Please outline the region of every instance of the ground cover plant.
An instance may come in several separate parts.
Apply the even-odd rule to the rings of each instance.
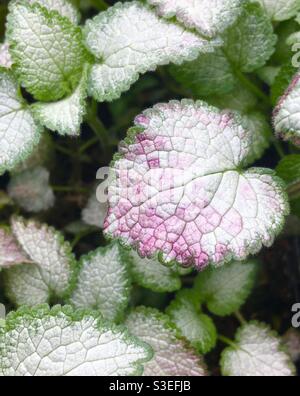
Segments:
[[[117,2],[106,0],[11,0],[0,4],[1,43],[0,48],[0,376],[296,376],[299,371],[300,345],[300,62],[300,0],[138,0]]]

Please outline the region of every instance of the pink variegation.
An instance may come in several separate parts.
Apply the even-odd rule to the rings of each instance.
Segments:
[[[134,246],[142,257],[151,257],[158,254],[159,259],[166,263],[176,261],[185,266],[195,265],[197,269],[202,269],[209,263],[219,264],[234,258],[241,260],[259,251],[263,245],[270,246],[275,236],[280,230],[288,210],[286,196],[280,180],[269,170],[254,168],[243,172],[241,167],[247,158],[252,142],[251,132],[244,129],[238,116],[229,112],[219,110],[204,103],[185,100],[181,102],[173,101],[167,104],[160,104],[138,116],[135,121],[136,127],[130,130],[128,138],[120,145],[120,153],[116,156],[112,166],[112,181],[109,187],[109,210],[104,226],[105,234],[109,237],[118,238],[126,245]]]
[[[22,249],[13,235],[8,231],[0,228],[0,268],[6,268],[11,266],[30,262],[30,260]]]

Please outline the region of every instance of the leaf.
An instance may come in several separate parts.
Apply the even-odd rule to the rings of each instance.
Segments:
[[[107,203],[102,203],[98,201],[96,196],[96,192],[94,191],[91,195],[85,207],[82,212],[82,219],[86,224],[97,227],[102,229],[105,218],[107,214]]]
[[[202,270],[208,263],[219,264],[235,258],[241,260],[259,251],[263,245],[270,246],[283,225],[284,218],[288,211],[287,197],[281,181],[270,170],[255,168],[245,171],[240,170],[251,149],[252,133],[242,127],[242,120],[235,114],[213,108],[202,102],[183,100],[156,105],[135,119],[135,128],[131,129],[126,140],[120,146],[120,154],[116,155],[111,166],[111,183],[108,190],[110,208],[104,226],[104,231],[107,237],[121,239],[123,244],[136,247],[142,257],[158,256],[161,261],[167,263],[175,261],[186,266],[193,266]]]
[[[295,16],[300,8],[300,0],[252,0],[252,2],[259,2],[265,10],[269,17],[274,21],[282,21],[287,20]]]
[[[78,273],[78,277],[70,302],[77,308],[87,308],[99,310],[106,319],[118,321],[123,314],[128,304],[130,289],[130,282],[128,264],[129,259],[126,253],[118,244],[113,244],[104,248],[100,248],[81,258]]]
[[[203,303],[205,302],[210,312],[216,315],[222,316],[226,316],[231,314],[238,310],[245,302],[252,290],[254,286],[258,268],[256,262],[250,260],[242,263],[234,261],[220,268],[209,268],[199,274],[196,279],[195,288],[200,299]]]
[[[261,80],[268,85],[271,86],[275,83],[276,78],[278,75],[280,71],[280,67],[278,66],[264,66],[264,67],[258,70],[257,73]]]
[[[130,251],[131,261],[131,270],[134,281],[141,286],[150,290],[161,293],[166,292],[173,292],[181,288],[181,282],[179,273],[176,270],[163,265],[157,260],[152,259],[142,258],[134,251]]]
[[[87,77],[85,72],[80,83],[74,92],[68,97],[56,102],[45,103],[39,102],[32,106],[32,110],[35,118],[44,126],[53,131],[57,131],[60,135],[79,136],[80,134],[80,127],[83,121],[83,118],[86,112],[86,108],[87,104],[86,100],[87,94]]]
[[[30,5],[37,3],[46,8],[50,10],[56,11],[63,16],[69,18],[74,24],[78,24],[80,20],[80,14],[78,10],[76,8],[71,2],[72,1],[64,0],[27,0]]]
[[[49,184],[50,173],[44,167],[38,166],[17,174],[12,177],[8,186],[8,193],[11,198],[16,201],[17,204],[27,211],[35,213],[51,208],[54,204],[55,198],[53,191]]]
[[[48,298],[45,302],[53,298],[65,298],[69,293],[70,284],[73,280],[75,262],[75,258],[71,250],[70,244],[65,241],[61,233],[45,224],[41,224],[33,220],[26,221],[19,217],[12,218],[12,230],[19,243],[32,262],[36,264],[40,273],[40,287],[43,291],[46,285],[48,292]],[[30,271],[30,267],[24,266],[18,271],[14,273],[18,275],[22,270],[25,277],[35,277],[36,271]],[[34,280],[27,285],[27,290],[24,289],[24,300],[28,292],[28,288],[32,283],[32,297],[37,287],[35,285],[36,281]],[[35,298],[32,298],[32,303],[29,305],[36,305]],[[20,295],[19,300],[23,297]],[[20,286],[19,290],[22,290]],[[9,293],[11,294],[14,290]]]
[[[298,154],[291,154],[293,155],[288,155],[283,158],[279,163],[276,169],[276,173],[288,184],[291,185],[300,181],[300,155]]]
[[[11,53],[19,79],[23,86],[38,100],[49,102],[60,99],[69,94],[75,89],[80,80],[83,69],[83,65],[85,52],[82,43],[82,38],[81,29],[73,24],[66,18],[62,17],[55,11],[49,11],[38,4],[29,5],[26,1],[14,1],[10,3],[10,12],[8,16],[7,35],[9,43],[11,46]]]
[[[300,119],[299,115],[300,105],[300,74],[297,73],[290,84],[283,96],[279,101],[273,113],[273,120],[275,131],[277,136],[285,140],[289,140],[296,145],[300,145]]]
[[[168,316],[161,313],[156,309],[140,307],[134,310],[127,319],[126,323],[131,333],[135,335],[153,348],[154,352],[154,356],[152,360],[148,362],[144,365],[144,376],[206,376],[206,368],[200,356],[199,356],[181,340],[177,338],[176,330],[170,324]]]
[[[7,170],[11,170],[19,163],[30,155],[33,149],[38,143],[40,138],[41,130],[35,123],[30,112],[27,108],[19,92],[19,88],[11,74],[0,71],[0,175]]]
[[[31,261],[29,259],[19,246],[17,241],[13,235],[10,231],[0,227],[0,269],[4,267],[11,267],[11,266]]]
[[[294,367],[287,354],[282,351],[280,340],[276,335],[268,326],[262,323],[254,322],[250,322],[239,329],[236,336],[236,340],[234,346],[226,348],[222,354],[221,362],[222,374],[225,376],[292,376],[294,373]]]
[[[157,7],[159,15],[170,18],[174,16],[188,28],[196,29],[201,34],[210,37],[214,37],[222,32],[236,20],[241,11],[242,0],[200,0],[196,1],[184,0],[148,0],[148,3]]]
[[[251,72],[264,66],[275,50],[275,46],[277,39],[274,33],[272,25],[260,6],[257,4],[251,4],[245,3],[243,12],[234,25],[231,26],[226,32],[224,38],[225,43],[224,50],[225,53],[235,68],[243,72]]]
[[[98,15],[94,19],[87,22],[84,32],[86,46],[97,59],[97,63],[92,68],[89,81],[89,92],[97,101],[111,101],[120,97],[121,93],[129,89],[132,84],[137,81],[139,74],[155,70],[157,66],[167,64],[171,62],[179,64],[186,60],[195,59],[199,53],[212,51],[219,42],[206,40],[178,25],[158,18],[155,13],[150,7],[143,5],[136,1],[124,3],[118,3]]]
[[[233,90],[236,85],[237,80],[233,73],[232,68],[222,49],[217,49],[212,53],[201,54],[196,60],[179,65],[172,65],[169,69],[172,76],[183,86],[190,89],[196,97],[227,93]]]
[[[0,67],[8,69],[10,69],[13,63],[9,52],[9,47],[8,43],[2,43],[4,44],[0,44]]]
[[[217,339],[217,331],[212,319],[208,316],[202,313],[194,291],[190,289],[183,289],[177,293],[176,297],[167,308],[166,312],[167,312],[173,322],[179,330],[181,335],[186,338],[195,349],[201,354],[205,354],[215,347]]]
[[[299,331],[293,328],[291,328],[284,334],[283,338],[283,342],[285,347],[286,347],[287,351],[293,362],[295,362],[295,363],[299,360],[300,356],[300,335]]]
[[[288,64],[283,65],[275,79],[274,83],[271,88],[271,92],[272,104],[276,105],[281,96],[283,96],[291,81],[295,74],[296,70],[293,66],[289,60]]]
[[[129,375],[140,375],[143,371],[143,363],[151,358],[151,350],[146,345],[135,338],[127,334],[126,330],[108,323],[94,313],[87,313],[73,310],[69,307],[63,307],[57,306],[50,310],[48,306],[41,306],[34,309],[23,308],[7,316],[5,327],[0,329],[0,375],[7,376],[110,376]]]

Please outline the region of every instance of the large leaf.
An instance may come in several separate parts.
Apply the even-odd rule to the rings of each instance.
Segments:
[[[196,30],[201,34],[209,37],[213,37],[221,33],[229,26],[233,23],[241,11],[242,0],[199,0],[195,1],[187,0],[148,0],[149,4],[157,6],[159,15],[169,18],[176,16],[178,20],[188,27]]]
[[[34,121],[31,114],[19,92],[19,88],[12,76],[6,72],[0,72],[0,174],[7,170],[11,170],[20,162],[29,156],[34,148],[39,142],[41,131]]]
[[[8,315],[4,327],[0,328],[0,376],[101,376],[140,375],[143,371],[142,363],[151,359],[151,351],[148,346],[131,336],[122,328],[116,327],[106,322],[93,313],[74,312],[70,307],[54,307],[51,311],[46,305],[31,310],[25,308]]]
[[[160,259],[167,263],[174,260],[185,265],[194,265],[201,270],[209,263],[220,264],[233,258],[242,259],[259,251],[263,245],[270,246],[283,225],[284,218],[288,211],[287,198],[280,179],[275,176],[271,170],[253,168],[247,171],[242,171],[243,162],[248,158],[253,134],[242,127],[242,121],[237,115],[211,107],[204,103],[185,100],[181,102],[173,101],[169,103],[157,105],[136,118],[135,123],[136,127],[130,130],[128,137],[120,147],[120,154],[116,155],[112,164],[111,183],[108,191],[110,208],[104,225],[105,233],[108,237],[121,239],[124,244],[136,247],[142,256],[153,256],[158,254]]]
[[[57,12],[48,10],[36,3],[32,5],[25,1],[19,1],[17,0],[10,3],[10,12],[8,16],[7,34],[8,40],[11,46],[11,52],[18,76],[22,84],[36,99],[46,101],[57,100],[71,93],[77,85],[80,80],[83,67],[84,57],[85,53],[82,44],[81,29],[73,24],[66,18],[60,16]]]
[[[194,350],[185,345],[183,341],[177,338],[177,334],[175,329],[170,324],[169,318],[155,309],[140,307],[130,314],[126,322],[130,332],[151,346],[154,351],[154,355],[153,359],[144,365],[144,376],[202,376],[206,375],[206,369],[201,358],[196,354]]]
[[[117,244],[113,244],[107,247],[98,249],[81,258],[80,264],[80,268],[77,281],[70,302],[77,308],[89,308],[99,310],[105,318],[112,320],[118,320],[123,314],[128,303],[130,287],[130,281],[128,264],[129,258],[124,250]]]
[[[87,47],[97,59],[97,63],[93,66],[90,77],[89,86],[90,93],[99,101],[110,100],[118,98],[122,92],[127,90],[138,79],[139,74],[153,70],[159,65],[163,65],[172,62],[179,64],[186,60],[195,59],[199,53],[211,51],[216,43],[206,40],[174,23],[158,18],[152,9],[135,1],[123,3],[119,3],[98,15],[92,20],[87,22],[85,29],[85,41]]]
[[[223,351],[221,362],[222,371],[223,375],[228,376],[290,376],[294,374],[295,369],[288,355],[282,350],[280,340],[270,329],[266,324],[256,322],[252,322],[245,325],[238,330],[234,344]]]
[[[74,5],[72,4],[71,0],[28,0],[28,3],[32,4],[37,3],[43,6],[49,10],[53,10],[58,12],[63,16],[69,18],[72,22],[76,24],[79,23],[80,17],[80,15],[78,11]]]

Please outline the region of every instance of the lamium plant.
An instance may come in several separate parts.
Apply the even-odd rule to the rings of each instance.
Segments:
[[[139,0],[116,2],[112,0],[10,0],[0,6],[0,197],[0,376],[295,376],[299,368],[300,338],[292,308],[300,302],[300,76],[296,45],[300,40],[300,0]]]

